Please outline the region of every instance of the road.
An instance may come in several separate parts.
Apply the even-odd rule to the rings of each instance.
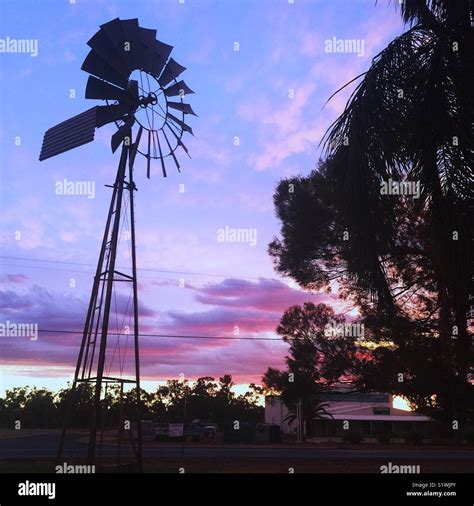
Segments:
[[[265,447],[261,448],[236,446],[197,447],[192,446],[144,446],[144,458],[211,458],[240,459],[238,458],[291,459],[332,460],[355,461],[377,459],[392,461],[398,459],[418,461],[439,461],[472,462],[474,467],[474,452],[469,449],[451,449],[415,448],[399,449],[387,447],[373,448],[362,448],[294,447],[284,446],[271,448]],[[11,439],[0,439],[0,460],[20,460],[51,459],[55,457],[57,448],[58,435],[38,435]],[[72,457],[80,457],[84,455],[86,450],[86,445],[77,441],[77,437],[71,436],[66,443],[65,455]],[[103,446],[103,457],[115,456],[117,450],[112,446]],[[126,453],[127,449],[123,448],[122,454]]]

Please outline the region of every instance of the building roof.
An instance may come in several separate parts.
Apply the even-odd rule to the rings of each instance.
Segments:
[[[386,393],[372,392],[368,393],[362,392],[352,392],[348,393],[339,391],[329,392],[321,393],[319,397],[321,401],[340,402],[351,402],[390,403],[390,394]]]
[[[406,415],[364,415],[355,415],[347,414],[345,415],[333,415],[333,420],[348,420],[379,421],[398,421],[421,422],[428,422],[432,419],[423,415],[408,414]]]

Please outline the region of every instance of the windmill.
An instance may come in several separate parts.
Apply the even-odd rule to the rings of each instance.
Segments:
[[[114,184],[110,186],[112,194],[80,348],[57,456],[58,464],[62,461],[66,435],[78,396],[79,385],[88,384],[93,390],[93,407],[91,417],[86,464],[95,465],[97,461],[97,438],[100,429],[102,439],[105,423],[104,402],[109,386],[116,385],[120,390],[120,407],[117,463],[121,464],[121,444],[125,440],[122,407],[125,385],[133,388],[138,413],[140,397],[139,331],[135,239],[134,198],[135,185],[133,177],[134,164],[137,154],[145,157],[147,178],[150,178],[152,161],[159,165],[163,176],[167,177],[167,165],[171,162],[180,170],[176,152],[180,148],[189,156],[188,150],[182,140],[184,132],[193,134],[191,127],[185,123],[185,115],[195,115],[190,105],[184,102],[185,96],[194,92],[178,76],[186,69],[170,57],[173,47],[156,40],[156,30],[140,27],[137,19],[121,20],[117,18],[100,26],[100,30],[87,42],[90,50],[81,68],[89,74],[85,95],[86,99],[102,99],[106,105],[98,105],[51,128],[45,133],[40,156],[41,161],[93,141],[96,128],[114,123],[117,129],[111,138],[111,148],[114,153],[121,145],[121,152]],[[133,328],[132,377],[123,377],[126,348],[121,358],[120,340],[124,341],[126,333],[111,335],[110,323],[116,285],[129,282],[131,305],[133,309],[129,329]],[[118,271],[116,261],[120,241],[119,232],[122,220],[129,220],[130,238],[131,275]],[[142,469],[142,428],[138,417],[136,445],[131,435],[130,440],[138,470]],[[118,341],[119,358],[114,367]],[[111,345],[112,337],[116,337],[115,349]]]

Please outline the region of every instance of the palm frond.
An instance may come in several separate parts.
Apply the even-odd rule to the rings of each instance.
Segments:
[[[381,259],[392,247],[396,231],[394,208],[397,199],[380,194],[381,181],[413,179],[421,182],[422,194],[419,205],[428,209],[436,197],[438,186],[443,205],[437,204],[438,212],[447,207],[463,208],[473,187],[474,171],[471,127],[473,106],[472,95],[465,83],[469,68],[463,68],[459,55],[452,51],[445,34],[417,25],[397,38],[375,57],[369,70],[353,92],[344,111],[327,132],[324,139],[327,157],[333,162],[337,187],[336,204],[341,222],[349,233],[346,255],[349,270],[359,287],[389,309],[393,307],[393,299]],[[453,145],[453,138],[457,138],[457,146]]]

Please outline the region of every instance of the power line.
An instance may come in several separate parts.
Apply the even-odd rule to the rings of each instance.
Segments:
[[[74,273],[89,274],[95,274],[95,271],[89,270],[70,269],[62,268],[58,268],[42,266],[23,265],[11,264],[2,264],[2,267],[12,267],[22,269],[33,269],[48,270],[53,271]],[[172,278],[152,276],[142,276],[141,279],[162,280],[176,281],[176,278]],[[119,268],[117,269],[126,270],[129,268]]]
[[[137,271],[152,272],[187,275],[204,276],[248,280],[255,280],[259,281],[263,278],[227,275],[193,272],[165,270],[146,268],[137,268]],[[93,267],[96,265],[89,263],[85,263],[53,260],[39,259],[1,255],[0,258],[4,259],[26,261],[51,263],[56,264],[75,265],[89,267]],[[69,272],[89,273],[94,274],[96,271],[78,270],[55,268],[50,268],[42,266],[22,266],[13,264],[2,264],[6,267],[28,268]],[[291,290],[315,296],[318,292],[300,290],[284,285],[282,281],[282,286],[270,286],[266,285],[252,284],[250,288],[260,288],[274,290]],[[226,286],[242,286],[249,287],[247,283],[226,282]],[[174,278],[158,277],[149,276],[144,279],[157,279],[174,281]],[[116,267],[121,270],[129,270],[131,267]]]
[[[260,280],[262,277],[250,277],[216,274],[195,272],[179,271],[158,269],[148,268],[137,268],[137,270],[145,271],[166,273],[175,274],[180,274],[193,275],[214,277],[231,278],[237,279]],[[95,264],[87,263],[43,259],[0,255],[0,258],[17,260],[42,262],[51,263],[74,265],[89,266],[95,266]],[[117,267],[120,269],[127,269],[130,267]]]
[[[244,286],[253,289],[255,288],[277,290],[291,290],[310,296],[319,295],[319,292],[295,289],[289,286],[266,286],[255,284],[250,285],[243,283],[226,282],[226,286]],[[87,266],[93,266],[94,264],[54,260],[38,259],[1,255],[0,258],[42,262],[61,264],[65,264]],[[227,276],[215,274],[195,273],[188,273],[180,271],[173,271],[154,269],[149,268],[145,269],[136,268],[139,270],[157,272],[200,275],[204,276],[227,277],[231,277],[234,279],[252,279],[259,280],[263,278],[256,278],[233,276]],[[55,268],[50,268],[43,266],[23,266],[8,264],[3,264],[4,267],[28,268],[66,272],[74,272],[95,274],[95,271],[78,270]],[[177,280],[174,278],[151,276],[143,276],[142,279],[173,281]],[[131,269],[127,267],[117,267],[117,269],[124,270]],[[345,314],[354,308],[353,305],[343,313]],[[182,288],[194,288],[185,284]],[[225,296],[225,294],[218,294],[210,294],[216,296]],[[256,321],[258,320],[247,320],[245,321]]]
[[[209,336],[187,335],[154,334],[138,334],[139,337],[151,337],[172,338],[195,339],[203,339],[226,340],[246,340],[250,341],[254,340],[265,341],[279,341],[283,342],[281,338],[259,337],[250,337],[228,336]],[[38,332],[49,333],[76,334],[83,334],[84,331],[57,330],[38,329]],[[116,335],[114,336],[127,335],[123,333],[112,332],[108,332],[108,335]]]

